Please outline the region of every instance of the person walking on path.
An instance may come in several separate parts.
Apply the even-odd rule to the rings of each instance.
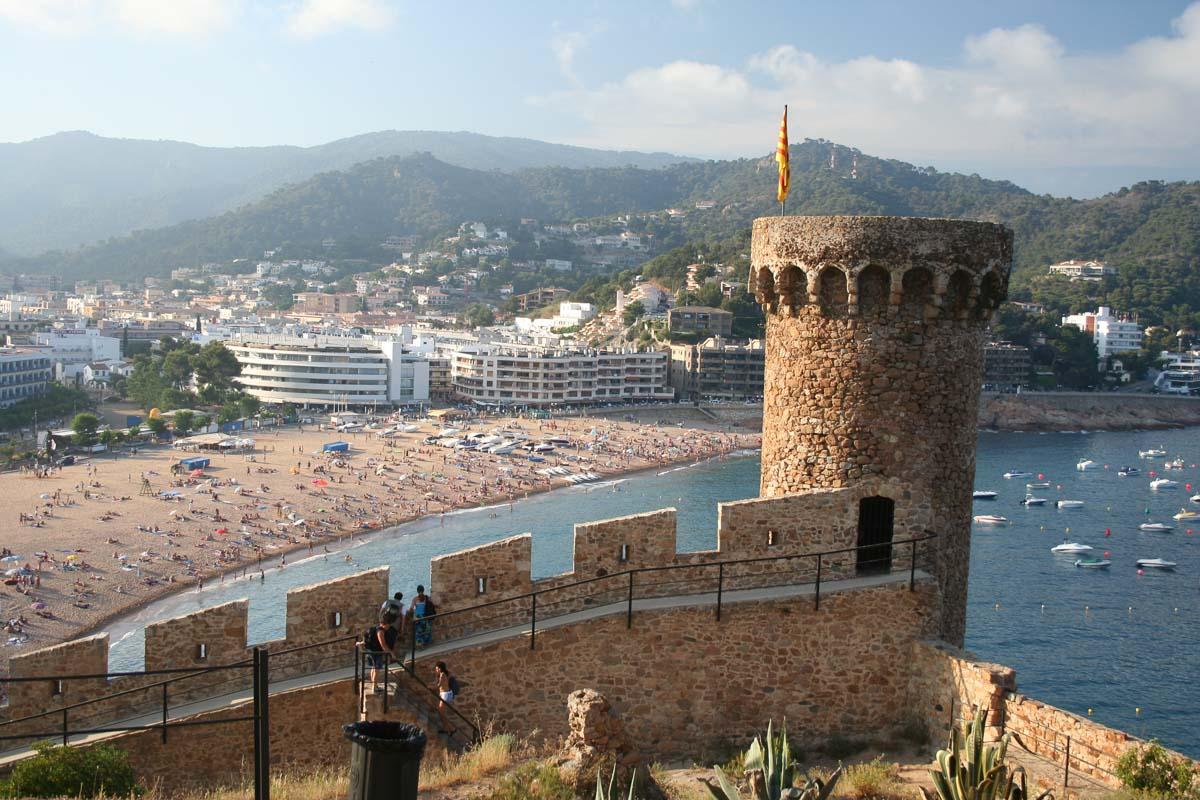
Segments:
[[[406,632],[406,611],[403,605],[403,592],[396,592],[393,597],[384,601],[380,609],[380,617],[390,614],[394,616],[398,623],[394,626],[397,628],[399,639],[403,640]]]
[[[413,635],[417,646],[426,646],[432,642],[432,621],[428,618],[436,613],[434,604],[431,598],[426,594],[424,585],[418,585],[416,595],[413,599],[410,609],[413,628]]]
[[[444,661],[437,661],[435,667],[439,700],[437,711],[441,727],[438,733],[450,736],[456,731],[456,727],[450,725],[447,714],[447,710],[456,697],[457,680],[450,674]]]
[[[393,627],[395,616],[388,614],[382,616],[377,626],[371,633],[364,637],[363,647],[367,654],[370,668],[370,679],[374,694],[382,693],[383,689],[377,682],[379,670],[386,670],[389,659],[393,656],[398,638],[397,630]]]

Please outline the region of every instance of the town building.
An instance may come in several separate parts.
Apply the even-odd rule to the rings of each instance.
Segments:
[[[675,392],[667,385],[668,355],[665,351],[600,351],[580,349],[564,349],[507,344],[465,346],[451,355],[451,373],[455,394],[461,399],[486,406],[541,406],[663,400],[673,399]]]
[[[39,352],[49,359],[56,381],[75,382],[86,366],[93,363],[118,361],[121,356],[121,339],[103,335],[95,328],[84,329],[40,331],[32,334],[29,349]]]
[[[555,287],[546,287],[536,289],[526,293],[514,295],[518,311],[525,312],[543,307],[564,299],[570,294],[569,290]]]
[[[1086,312],[1062,317],[1062,325],[1072,325],[1087,333],[1091,334],[1096,345],[1100,360],[1117,353],[1141,350],[1144,332],[1142,327],[1129,317],[1114,315],[1110,307],[1100,306],[1096,312]]]
[[[1161,392],[1171,394],[1196,395],[1200,396],[1200,350],[1193,350],[1186,352],[1173,353],[1163,352],[1161,370],[1154,383],[1155,388]]]
[[[726,337],[732,334],[733,313],[721,309],[702,306],[680,306],[667,310],[668,329],[672,333],[695,333]]]
[[[22,348],[6,348],[0,348],[0,407],[8,407],[16,403],[45,393],[48,384],[51,379],[51,360],[39,351]]]
[[[372,407],[419,404],[429,401],[430,361],[404,347],[400,341],[376,341],[365,337],[311,336],[246,336],[224,343],[242,365],[242,371],[236,380],[246,392],[267,403],[329,408]]]
[[[153,319],[128,320],[100,319],[97,324],[98,335],[131,342],[144,341],[155,342],[164,337],[178,337],[192,331],[192,327],[177,320]]]
[[[356,294],[336,294],[316,292],[304,292],[293,295],[294,304],[292,311],[297,314],[339,314],[354,313],[362,309],[362,298]]]
[[[1092,260],[1068,260],[1049,266],[1048,274],[1071,278],[1071,280],[1098,281],[1107,276],[1117,275],[1117,269],[1108,265],[1104,262]]]
[[[1027,347],[1007,342],[988,342],[984,348],[983,385],[984,390],[1003,391],[1012,391],[1029,387],[1032,364],[1031,350]]]
[[[763,392],[764,348],[761,339],[740,344],[729,342],[719,337],[712,337],[699,344],[675,344],[670,347],[670,383],[681,400],[697,401],[714,399],[729,400],[741,400],[761,397]]]

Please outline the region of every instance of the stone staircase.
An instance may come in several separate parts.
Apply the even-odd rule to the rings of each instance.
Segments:
[[[437,696],[432,689],[404,669],[394,668],[389,672],[386,699],[384,694],[374,694],[368,684],[362,695],[362,701],[358,710],[359,720],[402,722],[415,725],[425,731],[428,739],[426,751],[427,755],[439,756],[445,753],[459,753],[473,746],[475,733],[468,723],[451,712],[449,717],[456,730],[450,734],[439,734],[441,725],[437,712]]]

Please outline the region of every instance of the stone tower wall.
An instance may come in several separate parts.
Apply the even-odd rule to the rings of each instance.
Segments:
[[[761,496],[770,497],[811,489],[851,486],[869,477],[885,477],[930,502],[932,532],[938,534],[936,569],[944,598],[941,635],[947,642],[963,643],[976,437],[975,425],[982,375],[982,346],[986,323],[1006,295],[1012,251],[1012,232],[997,224],[934,219],[875,217],[773,217],[754,221],[750,286],[767,315]]]

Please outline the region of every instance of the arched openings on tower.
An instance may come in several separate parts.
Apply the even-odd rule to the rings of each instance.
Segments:
[[[882,267],[872,264],[863,269],[858,275],[857,288],[857,300],[859,315],[863,317],[886,315],[889,302],[891,278],[889,273]]]
[[[918,267],[907,270],[903,276],[901,286],[901,299],[900,314],[902,319],[912,321],[921,321],[925,319],[926,310],[933,297],[934,281],[932,272],[924,268]]]
[[[951,319],[958,319],[965,315],[969,308],[971,300],[972,280],[971,275],[965,271],[959,269],[950,278],[947,288],[944,305]]]
[[[842,270],[836,267],[827,267],[821,271],[818,280],[818,294],[823,313],[832,316],[842,316],[846,314],[848,307],[848,295],[846,275]]]
[[[796,309],[805,304],[807,300],[807,278],[804,272],[795,265],[786,267],[780,272],[777,290],[780,305]]]
[[[769,311],[775,307],[777,300],[774,277],[770,269],[763,267],[756,271],[753,286],[753,291],[757,302]]]
[[[1002,282],[995,272],[988,271],[984,276],[981,282],[979,295],[977,301],[977,317],[982,320],[987,320],[1000,305],[1006,293]]]

